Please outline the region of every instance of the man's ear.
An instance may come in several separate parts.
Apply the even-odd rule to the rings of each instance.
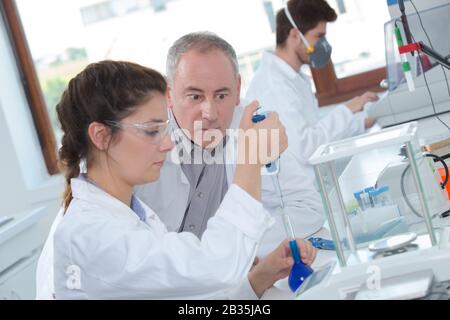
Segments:
[[[104,152],[107,148],[109,144],[111,137],[111,132],[110,128],[109,128],[103,124],[97,122],[93,122],[89,125],[88,130],[88,134],[89,138],[94,146],[99,150]]]
[[[298,29],[294,28],[291,28],[289,32],[288,38],[292,41],[289,41],[296,46],[300,43],[301,44],[304,46],[306,45],[304,44],[303,43],[303,42],[299,34],[299,33]]]
[[[241,79],[241,75],[239,74],[237,74],[237,101],[236,105],[237,107],[240,103],[241,86],[242,81]]]

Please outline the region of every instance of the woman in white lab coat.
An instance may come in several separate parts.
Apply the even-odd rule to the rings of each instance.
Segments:
[[[286,242],[253,267],[256,249],[264,233],[272,225],[272,219],[260,203],[260,164],[247,164],[243,153],[239,154],[240,163],[237,167],[234,180],[218,211],[208,223],[208,227],[201,239],[190,233],[168,232],[155,213],[132,194],[136,185],[157,180],[167,152],[171,150],[172,143],[167,133],[166,84],[163,77],[155,71],[132,63],[105,61],[89,66],[70,82],[57,107],[58,116],[64,133],[59,154],[67,182],[63,203],[64,214],[54,234],[54,287],[57,299],[197,299],[241,297],[236,289],[252,291],[259,296],[276,281],[288,275],[292,262]],[[288,147],[283,127],[274,113],[261,123],[252,124],[251,117],[256,108],[256,103],[246,107],[241,125],[243,130],[267,128],[280,130],[280,151]],[[316,252],[305,242],[299,241],[304,261],[311,264]],[[87,163],[87,173],[80,174],[80,163],[83,159]],[[250,151],[246,143],[245,153]]]

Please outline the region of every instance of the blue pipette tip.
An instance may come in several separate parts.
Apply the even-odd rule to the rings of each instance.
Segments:
[[[288,283],[290,288],[292,292],[295,292],[301,285],[307,277],[313,273],[312,268],[305,264],[301,261],[300,252],[298,245],[296,240],[290,240],[289,244],[294,261],[294,264],[292,268],[288,279]]]
[[[297,290],[302,284],[313,272],[312,268],[302,262],[298,263],[294,263],[294,264],[289,275],[288,282],[288,284],[292,292],[296,292]]]

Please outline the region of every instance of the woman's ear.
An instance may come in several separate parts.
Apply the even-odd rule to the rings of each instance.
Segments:
[[[111,136],[111,129],[103,124],[97,122],[93,122],[89,125],[88,130],[88,134],[90,139],[92,143],[98,150],[102,151],[106,151],[107,147],[108,147]]]

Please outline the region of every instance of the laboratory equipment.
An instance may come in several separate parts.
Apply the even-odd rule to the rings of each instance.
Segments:
[[[335,250],[335,246],[334,241],[317,237],[312,237],[307,239],[312,245],[314,247],[318,249],[327,250]]]
[[[262,175],[274,175],[278,174],[279,168],[279,157],[278,159],[270,163],[269,163],[262,167],[261,172]],[[257,113],[253,115],[252,120],[255,123],[259,122],[265,119],[266,117],[268,112],[260,112],[262,113]],[[257,110],[262,109],[259,106]]]
[[[41,239],[40,221],[48,214],[47,208],[41,207],[20,212],[8,213],[10,218],[5,219],[6,223],[0,226],[0,300],[11,299],[34,299],[34,288],[36,273],[36,265],[43,243]],[[30,286],[33,288],[31,291]]]
[[[11,217],[3,216],[5,217],[0,217],[0,227],[1,227],[6,224],[10,222],[15,218]]]
[[[358,300],[397,300],[401,299],[406,300],[418,299],[424,297],[429,294],[433,281],[434,276],[431,270],[425,270],[423,271],[415,272],[386,279],[380,284],[380,290],[370,290],[363,286],[356,294],[355,299]]]
[[[275,163],[271,163],[264,166],[271,168],[276,167],[276,170],[270,170],[277,173],[271,175],[272,181],[276,192],[280,202],[280,209],[284,225],[289,241],[289,246],[294,260],[294,264],[291,270],[288,280],[289,287],[295,292],[305,279],[313,273],[313,270],[307,265],[302,262],[300,252],[289,216],[284,209],[284,204],[281,186],[280,186],[278,177],[279,167],[279,158]],[[262,121],[266,118],[267,112],[253,115],[252,120],[254,123]]]
[[[398,199],[399,210],[406,216],[411,223],[418,218],[421,219],[422,217],[418,212],[420,207],[418,194],[414,189],[414,179],[406,153],[403,150],[400,155],[401,159],[389,162],[380,174],[377,180],[377,184],[384,186],[388,186],[391,196]],[[432,218],[449,210],[449,206],[445,191],[442,187],[441,182],[441,178],[436,169],[432,158],[424,156],[417,160],[418,169],[422,174],[423,187],[427,191],[425,196]]]
[[[411,232],[386,238],[376,242],[372,243],[368,247],[370,251],[377,252],[381,252],[392,251],[400,249],[408,245],[417,239],[417,234]]]
[[[450,92],[448,88],[450,84],[450,70],[438,64],[438,59],[433,58],[424,53],[406,54],[407,60],[406,62],[399,51],[395,30],[400,29],[401,37],[406,40],[406,34],[399,18],[399,11],[392,9],[393,19],[385,24],[386,67],[388,92],[386,96],[366,110],[369,116],[377,118],[377,123],[383,127],[386,127],[411,121],[426,118],[445,113],[450,111]],[[450,61],[450,41],[447,40],[450,33],[450,3],[441,1],[434,1],[435,4],[446,4],[431,8],[422,2],[416,6],[420,11],[418,16],[409,2],[405,3],[409,27],[414,42],[422,42],[439,53],[445,61]],[[412,74],[415,90],[410,93],[403,68],[405,63],[409,64],[411,71],[407,73]]]
[[[404,73],[408,88],[410,92],[414,91],[415,89],[413,78],[411,71],[411,67],[406,55],[406,53],[400,53],[401,58],[402,62],[402,69]],[[396,25],[395,30],[395,34],[399,49],[400,48],[404,46],[404,45],[400,30]]]
[[[380,130],[380,131],[327,144],[321,146],[309,160],[314,167],[324,209],[336,248],[336,264],[317,270],[311,280],[304,283],[296,293],[296,299],[407,299],[418,298],[423,299],[442,298],[450,295],[431,295],[435,288],[440,288],[450,281],[450,220],[441,218],[439,214],[434,217],[432,202],[429,194],[431,183],[439,184],[432,172],[419,144],[417,136],[417,123],[413,122]],[[407,219],[411,212],[402,212],[400,204],[403,196],[392,191],[393,186],[380,182],[380,175],[389,164],[396,161],[406,161],[410,167],[410,180],[406,195],[415,200],[416,209],[421,217],[412,222]],[[371,193],[374,207],[358,210],[356,216],[350,203],[358,206],[354,193],[365,190]],[[358,228],[372,230],[364,241],[358,241]],[[342,170],[338,170],[336,163],[346,162],[347,166]],[[398,288],[411,288],[410,295],[402,291],[396,292]],[[398,152],[401,148],[407,154],[406,158]],[[426,161],[421,166],[419,161]],[[397,183],[401,177],[397,176]]]

